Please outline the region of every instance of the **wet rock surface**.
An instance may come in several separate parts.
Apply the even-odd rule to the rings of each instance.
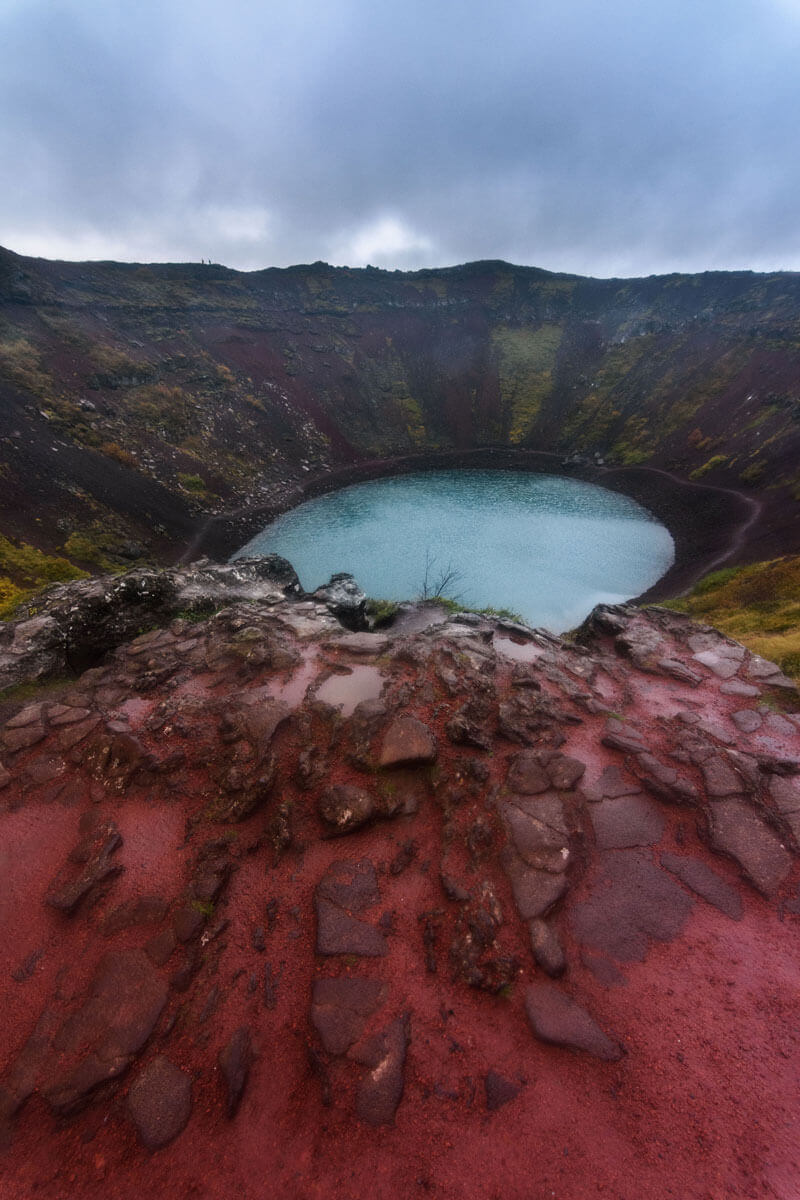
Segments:
[[[342,1140],[383,1136],[447,1115],[468,1131],[478,1112],[497,1126],[544,1103],[536,1081],[580,1070],[582,1094],[610,1095],[645,1056],[642,1016],[654,1006],[690,1039],[708,1006],[670,1004],[693,946],[702,948],[738,999],[735,943],[759,921],[761,955],[800,918],[800,733],[795,696],[768,663],[676,614],[620,607],[597,610],[574,642],[480,618],[370,633],[346,628],[333,617],[334,603],[358,599],[342,579],[332,595],[302,596],[290,568],[276,561],[121,577],[78,593],[77,630],[95,613],[111,649],[105,660],[5,712],[0,737],[0,851],[5,874],[3,947],[10,1016],[0,1036],[0,1126],[25,1148],[44,1115],[82,1138],[101,1124],[104,1156],[137,1130],[137,1153],[193,1154],[265,1112],[281,1131],[324,1126]],[[68,593],[55,588],[52,610],[4,632],[3,647],[28,647],[15,664],[36,673],[58,643]],[[369,695],[338,707],[319,699],[321,681],[358,679],[357,671],[371,671]],[[155,626],[127,641],[128,605]],[[629,1011],[625,999],[650,972],[657,983]],[[526,649],[524,662],[502,649],[509,637]]]

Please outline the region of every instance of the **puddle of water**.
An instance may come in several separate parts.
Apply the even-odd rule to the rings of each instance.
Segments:
[[[318,651],[317,647],[303,648],[303,660],[288,681],[282,684],[270,683],[267,689],[267,694],[271,697],[286,704],[293,709],[298,707],[302,704],[309,686],[317,672],[317,661]]]
[[[382,690],[384,678],[380,671],[372,666],[361,665],[353,667],[348,675],[333,674],[317,690],[316,699],[335,707],[340,707],[343,716],[350,716],[358,704],[363,701],[377,698]]]
[[[498,652],[515,661],[524,662],[533,662],[545,652],[543,648],[532,642],[518,643],[509,638],[495,634],[493,638],[493,646]]]

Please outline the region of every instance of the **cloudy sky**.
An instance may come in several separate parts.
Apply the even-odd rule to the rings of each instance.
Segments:
[[[307,262],[411,268],[491,258],[601,276],[719,268],[800,269],[800,0],[216,0],[0,0],[0,244],[29,255],[150,261],[209,259],[242,269]]]

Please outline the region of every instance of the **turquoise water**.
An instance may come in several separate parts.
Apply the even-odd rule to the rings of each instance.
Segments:
[[[630,498],[592,485],[555,476],[488,470],[427,472],[362,483],[311,500],[277,519],[233,556],[278,553],[292,562],[305,589],[311,591],[341,570],[351,573],[368,595],[393,600],[414,599],[424,590],[426,573],[430,592],[449,571],[455,575],[445,592],[466,606],[505,608],[518,612],[528,623],[560,633],[579,624],[597,603],[618,603],[644,592],[661,577],[673,562],[674,544],[666,528]]]

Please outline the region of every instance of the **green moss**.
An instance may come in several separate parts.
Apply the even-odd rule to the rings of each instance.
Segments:
[[[366,613],[371,619],[375,627],[379,627],[390,623],[398,611],[400,605],[396,602],[378,598],[368,598],[366,605]]]
[[[199,475],[183,473],[178,473],[178,479],[181,487],[185,490],[197,493],[204,493],[206,489],[204,481]]]

